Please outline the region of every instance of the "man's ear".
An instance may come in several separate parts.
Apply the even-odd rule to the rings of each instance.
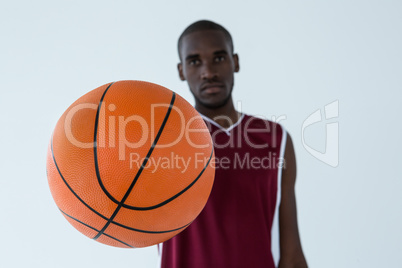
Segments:
[[[239,62],[239,58],[238,54],[234,54],[233,56],[234,64],[234,68],[235,66],[234,70],[235,72],[239,72],[240,68]]]
[[[177,69],[178,67],[179,76],[182,81],[185,81],[186,80],[183,73],[183,67],[181,61],[179,64],[178,62]]]

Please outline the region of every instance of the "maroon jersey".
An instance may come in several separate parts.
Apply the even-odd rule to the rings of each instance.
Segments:
[[[230,268],[239,267],[243,268],[276,267],[279,259],[279,246],[278,211],[280,196],[281,173],[286,139],[286,132],[279,124],[243,114],[239,120],[228,129],[224,129],[208,118],[203,116],[209,129],[214,142],[215,156],[213,163],[216,169],[215,179],[212,191],[205,208],[192,224],[178,235],[163,243],[162,248],[161,264],[162,268]]]

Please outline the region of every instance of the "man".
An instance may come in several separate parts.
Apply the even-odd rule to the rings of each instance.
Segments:
[[[185,230],[162,245],[162,267],[217,268],[243,267],[247,268],[272,267],[308,267],[302,251],[298,230],[294,189],[296,173],[296,162],[291,138],[279,124],[240,113],[235,110],[231,94],[234,83],[234,73],[239,71],[239,56],[233,52],[232,38],[226,29],[212,21],[198,21],[187,27],[179,38],[178,49],[180,60],[178,69],[181,80],[186,81],[195,99],[195,107],[205,120],[214,142],[216,162],[216,172],[214,185],[209,199],[204,209],[194,222]]]

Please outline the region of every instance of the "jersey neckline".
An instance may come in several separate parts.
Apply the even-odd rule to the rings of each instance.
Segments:
[[[224,132],[229,136],[230,136],[230,131],[239,125],[245,116],[244,112],[243,114],[242,112],[241,115],[239,119],[232,125],[228,128],[225,128],[218,124],[214,121],[208,117],[200,113],[199,113],[202,118],[207,121],[214,125]]]

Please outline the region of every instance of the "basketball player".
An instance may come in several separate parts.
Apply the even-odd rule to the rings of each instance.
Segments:
[[[234,268],[307,267],[300,241],[297,223],[295,195],[294,191],[296,172],[296,164],[292,141],[288,133],[278,124],[235,111],[231,93],[234,83],[234,73],[239,71],[239,57],[234,53],[231,35],[225,28],[210,21],[198,21],[187,27],[180,37],[178,43],[179,60],[178,69],[180,79],[186,81],[195,99],[195,107],[205,120],[214,142],[216,162],[216,172],[214,185],[209,199],[204,209],[195,221],[186,230],[162,244],[162,268]]]

